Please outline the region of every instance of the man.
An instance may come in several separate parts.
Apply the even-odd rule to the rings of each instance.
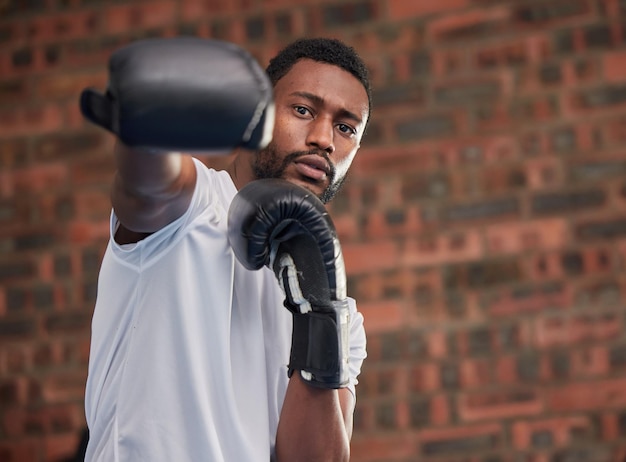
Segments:
[[[93,321],[86,409],[90,435],[86,461],[348,461],[356,381],[365,353],[363,321],[352,300],[341,295],[345,284],[340,250],[333,236],[332,223],[315,205],[311,193],[327,203],[337,192],[360,145],[370,112],[370,92],[366,69],[352,48],[332,39],[299,40],[284,49],[268,66],[271,102],[265,104],[264,84],[248,58],[230,44],[198,39],[170,39],[136,43],[118,53],[110,63],[111,79],[106,96],[86,89],[81,102],[84,115],[119,136],[115,151],[117,169],[112,190],[111,238],[102,266]],[[286,201],[311,204],[313,212],[305,211],[329,238],[330,250],[313,241],[306,224],[286,237],[276,237],[295,220],[273,204],[279,196]],[[225,172],[209,169],[185,152],[191,150],[218,151],[235,146],[232,163]],[[259,231],[245,229],[253,218],[263,223],[261,254],[268,255],[265,268],[253,269],[248,243]],[[249,101],[251,84],[256,101],[243,137],[231,133]],[[310,266],[320,259],[330,268],[322,279]],[[269,178],[280,178],[295,188],[287,195],[280,183],[266,184]],[[255,200],[265,201],[263,212],[253,211],[246,211]],[[249,69],[220,74],[220,68],[242,68]],[[273,136],[269,145],[263,132],[273,128]],[[321,303],[315,294],[320,283],[324,288]],[[200,102],[208,92],[212,105]],[[274,223],[264,223],[269,214]],[[350,319],[342,328],[340,319]]]

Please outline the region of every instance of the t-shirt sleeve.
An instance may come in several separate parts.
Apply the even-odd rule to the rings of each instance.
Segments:
[[[356,395],[355,387],[358,383],[358,377],[360,373],[363,362],[367,355],[366,350],[366,336],[364,326],[364,320],[363,316],[357,309],[355,299],[348,298],[350,310],[350,346],[349,367],[350,381],[348,387],[355,397]]]

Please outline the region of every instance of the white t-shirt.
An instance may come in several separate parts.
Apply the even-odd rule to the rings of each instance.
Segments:
[[[105,254],[99,278],[97,301],[93,318],[89,370],[85,401],[90,437],[86,460],[102,462],[195,462],[255,462],[268,462],[272,457],[280,411],[287,387],[287,365],[291,344],[291,314],[283,306],[284,297],[272,271],[267,268],[256,271],[246,270],[236,259],[227,241],[227,211],[236,189],[228,173],[209,169],[196,159],[197,183],[189,209],[179,219],[136,244],[120,246],[111,238]],[[350,368],[352,393],[365,355],[365,336],[362,317],[351,299]],[[111,236],[117,227],[117,218],[111,214]]]

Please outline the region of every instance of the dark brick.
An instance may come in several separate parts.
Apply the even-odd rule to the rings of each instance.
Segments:
[[[497,341],[501,349],[513,349],[519,346],[519,329],[517,325],[512,324],[510,325],[504,325],[497,328],[496,333]]]
[[[0,100],[4,103],[12,102],[16,102],[20,101],[24,99],[27,91],[27,82],[23,79],[14,79],[10,80],[6,80],[0,81]]]
[[[100,251],[93,249],[87,249],[83,252],[81,260],[82,264],[83,275],[91,274],[92,275],[98,273],[101,265],[101,260]]]
[[[445,115],[436,115],[432,115],[419,117],[400,122],[396,124],[395,129],[397,135],[400,141],[420,140],[425,139],[452,135],[455,131],[455,124],[452,117]]]
[[[376,18],[376,11],[375,4],[371,1],[362,1],[360,2],[341,4],[333,4],[322,7],[323,20],[325,27],[332,28],[343,26],[363,23]]]
[[[549,358],[552,374],[558,379],[564,379],[568,377],[570,373],[571,365],[569,353],[564,351],[555,351],[550,354],[550,360]]]
[[[582,274],[584,271],[584,262],[582,254],[579,252],[569,252],[561,256],[561,264],[567,274],[571,276],[576,275]]]
[[[395,429],[396,425],[396,411],[393,402],[385,402],[377,405],[375,409],[375,418],[377,427],[386,430],[391,430]]]
[[[626,85],[611,85],[584,91],[578,92],[578,98],[582,106],[588,108],[599,108],[612,106],[622,104],[626,101]]]
[[[534,431],[531,435],[531,444],[533,448],[544,449],[552,447],[554,443],[554,438],[551,432],[547,430],[540,430]]]
[[[9,287],[6,291],[6,307],[8,311],[13,312],[17,312],[22,311],[26,307],[27,303],[27,293],[26,289],[17,287],[13,288]]]
[[[385,213],[385,219],[386,223],[393,226],[396,225],[401,225],[405,223],[406,219],[406,212],[402,209],[396,209],[392,210],[387,210]]]
[[[553,63],[548,63],[542,65],[539,70],[539,78],[543,84],[556,84],[562,82],[562,72],[559,64]]]
[[[58,64],[61,56],[61,50],[60,46],[56,45],[47,45],[44,50],[44,59],[47,65],[53,65]]]
[[[582,210],[598,208],[605,204],[606,200],[606,195],[605,191],[598,189],[591,189],[591,190],[568,192],[545,193],[537,194],[532,197],[531,206],[533,212],[539,214],[548,214],[574,212]]]
[[[84,302],[90,305],[96,300],[97,295],[97,291],[98,285],[97,280],[92,280],[86,281],[82,284],[83,300]]]
[[[6,319],[0,319],[0,338],[4,338],[17,336],[21,337],[32,334],[36,331],[35,319],[10,320]]]
[[[372,107],[377,108],[392,105],[412,103],[414,105],[421,105],[424,101],[424,92],[422,86],[413,82],[412,83],[392,85],[394,86],[378,87],[373,94]]]
[[[619,237],[626,236],[626,219],[616,219],[605,221],[593,221],[579,224],[575,226],[575,233],[578,238],[582,240],[586,240],[609,239]]]
[[[382,395],[387,395],[394,392],[395,385],[397,382],[396,369],[391,369],[389,370],[384,370],[379,372],[377,376],[377,386],[378,384],[377,394]]]
[[[487,434],[468,437],[435,440],[422,443],[422,454],[435,456],[440,455],[461,454],[465,456],[469,453],[479,452],[492,450],[501,444],[499,435],[494,434]]]
[[[430,174],[416,174],[402,179],[401,192],[403,199],[411,201],[432,198],[440,198],[449,195],[449,179],[444,173],[432,173]]]
[[[99,149],[103,146],[104,140],[101,134],[94,131],[86,131],[77,133],[65,134],[60,133],[38,138],[34,144],[34,160],[38,162],[50,162],[65,161],[84,157],[86,153],[92,152]]]
[[[71,260],[69,256],[65,255],[57,255],[54,259],[54,274],[58,277],[63,276],[67,276],[71,274]]]
[[[407,334],[406,343],[406,349],[407,355],[409,359],[415,359],[426,358],[428,354],[428,345],[425,338],[424,333],[420,331],[412,331]]]
[[[600,24],[598,25],[589,26],[584,29],[585,44],[589,47],[600,48],[610,48],[613,44],[613,39],[611,29],[605,24]]]
[[[402,356],[402,347],[400,339],[397,334],[393,333],[387,334],[381,334],[380,338],[381,358],[384,361],[390,361],[400,359]]]
[[[573,33],[571,29],[565,30],[560,30],[554,33],[555,52],[559,53],[570,53],[574,51],[574,42]]]
[[[0,282],[8,281],[8,280],[20,278],[33,277],[35,274],[35,268],[32,262],[22,261],[20,262],[10,262],[0,263]]]
[[[89,326],[91,319],[91,314],[73,311],[75,312],[68,312],[60,314],[52,314],[45,319],[44,324],[47,331],[51,333],[84,331]]]
[[[279,36],[290,36],[293,34],[292,17],[289,12],[280,12],[276,14],[274,19],[275,29]]]
[[[619,413],[618,418],[618,424],[619,432],[621,436],[626,436],[626,411],[623,411]]]
[[[40,285],[32,289],[34,307],[40,309],[46,308],[52,306],[54,302],[54,291],[52,287],[48,285]]]
[[[439,41],[451,42],[458,41],[475,40],[485,37],[489,37],[500,32],[503,29],[504,25],[503,21],[498,19],[492,20],[487,19],[475,22],[454,27],[450,27],[436,35]]]
[[[409,409],[410,423],[411,427],[417,428],[421,428],[429,426],[430,421],[430,402],[426,399],[418,399],[412,400],[409,404]]]
[[[515,214],[519,213],[520,207],[518,199],[513,197],[486,200],[478,203],[453,205],[445,208],[443,212],[444,219],[451,221],[456,221],[495,218],[507,215]]]
[[[588,9],[585,2],[580,0],[555,0],[548,2],[542,2],[520,5],[513,10],[513,16],[516,21],[532,25],[542,24],[548,22],[577,16],[586,13]]]
[[[245,22],[245,27],[246,35],[247,39],[252,41],[259,40],[263,39],[265,35],[265,23],[263,17],[254,17],[248,18]]]
[[[561,153],[565,152],[569,152],[576,149],[576,133],[572,127],[563,127],[565,128],[560,128],[550,133],[549,138],[551,148],[555,151]]]
[[[420,51],[418,52],[413,52],[410,56],[409,60],[411,73],[414,77],[424,77],[430,75],[432,63],[431,62],[431,58],[429,53],[424,51]]]
[[[468,335],[468,350],[471,355],[482,355],[487,354],[492,352],[492,346],[491,333],[489,329],[484,327],[480,327],[469,330]]]
[[[607,449],[599,447],[593,448],[584,448],[562,449],[555,453],[550,462],[580,462],[601,461],[610,460],[610,455]]]
[[[435,97],[437,102],[443,104],[448,104],[463,105],[467,103],[472,103],[478,101],[482,102],[496,99],[500,97],[500,85],[495,81],[491,82],[487,82],[467,83],[442,87],[435,90]]]
[[[536,381],[539,377],[539,370],[540,364],[539,357],[534,354],[525,354],[517,359],[516,365],[518,377],[523,381]]]
[[[465,299],[461,293],[453,291],[448,291],[445,295],[445,307],[447,312],[451,318],[455,318],[462,319],[466,314],[466,304]]]
[[[571,166],[571,173],[574,180],[598,180],[607,179],[615,177],[620,177],[626,174],[626,161],[622,160],[608,160],[604,161],[590,161]]]
[[[0,404],[7,406],[15,405],[15,403],[19,402],[19,388],[17,382],[13,380],[7,380],[0,383]]]
[[[458,366],[455,364],[449,363],[441,364],[440,369],[441,384],[444,389],[457,389],[460,385],[460,380]]]
[[[33,60],[33,50],[30,48],[23,48],[14,52],[11,57],[13,66],[17,68],[22,68],[27,67],[31,65]]]
[[[513,282],[519,280],[522,275],[521,269],[516,261],[506,260],[484,260],[479,262],[446,267],[443,272],[444,282],[447,289],[464,287],[477,288],[483,288],[505,283]]]
[[[53,233],[43,231],[36,233],[26,233],[14,238],[15,249],[19,251],[38,250],[44,249],[49,247],[55,242],[55,237]]]
[[[618,370],[626,368],[626,345],[618,345],[610,348],[609,351],[609,363],[611,370]]]

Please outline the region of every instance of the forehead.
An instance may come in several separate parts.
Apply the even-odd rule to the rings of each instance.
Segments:
[[[369,105],[367,93],[361,82],[349,72],[337,66],[308,59],[300,59],[292,67],[276,84],[274,88],[275,97],[278,98],[287,96],[295,92],[305,92],[314,94],[326,102],[343,106],[342,108],[361,115],[365,118]]]

